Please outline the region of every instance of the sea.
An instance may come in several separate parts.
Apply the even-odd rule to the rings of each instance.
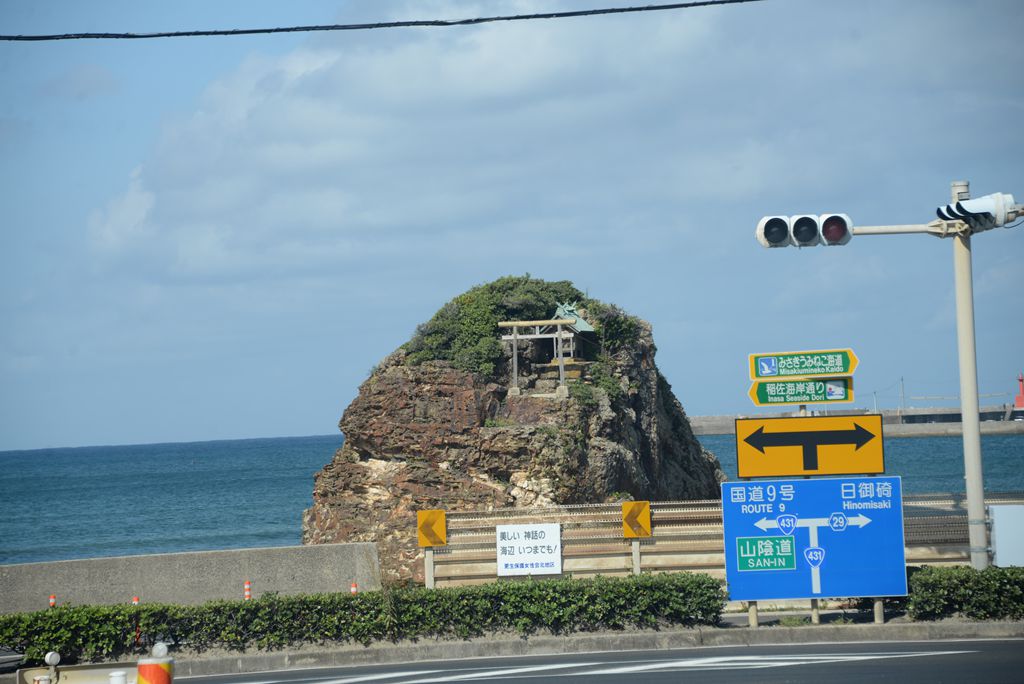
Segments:
[[[0,564],[6,564],[187,551],[300,545],[302,512],[312,504],[313,477],[343,444],[343,435],[336,435],[121,446],[66,448],[0,452]],[[960,437],[885,438],[886,475],[902,475],[904,493],[964,492],[962,441]],[[987,492],[1024,492],[1024,435],[983,435],[982,440],[984,482]],[[735,436],[706,434],[698,439],[718,457],[729,479],[736,479]]]

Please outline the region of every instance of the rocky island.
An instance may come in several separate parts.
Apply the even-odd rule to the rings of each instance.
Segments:
[[[725,479],[717,459],[697,442],[681,404],[656,366],[651,325],[613,306],[586,297],[567,281],[550,282],[524,277],[505,277],[457,296],[417,330],[410,341],[383,359],[363,384],[339,421],[345,444],[315,477],[312,506],[303,515],[303,544],[366,541],[378,543],[384,576],[391,579],[419,578],[416,511],[426,509],[465,510],[607,502],[627,499],[673,500],[717,498],[719,482]],[[527,333],[510,345],[498,323],[533,322],[574,321],[563,326],[514,327]]]

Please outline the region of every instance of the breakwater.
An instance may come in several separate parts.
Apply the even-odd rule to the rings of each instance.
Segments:
[[[964,478],[963,445],[961,435],[921,436],[912,438],[892,437],[886,434],[884,438],[884,462],[885,474],[902,476],[904,494],[945,493],[963,493],[965,489]],[[982,435],[981,442],[985,489],[987,493],[1002,492],[1024,492],[1024,468],[1020,467],[1024,459],[1024,435]],[[713,434],[699,436],[699,442],[719,458],[724,471],[730,480],[737,479],[736,438],[734,434]]]
[[[886,410],[877,412],[883,416],[883,430],[886,437],[956,436],[962,434],[962,424],[959,420],[959,409],[908,409],[903,411]],[[689,417],[692,429],[696,435],[712,435],[735,434],[735,419],[742,418],[789,417],[798,415],[795,411],[772,414],[745,414]],[[987,435],[1024,435],[1024,420],[1006,419],[1007,414],[1000,407],[982,412],[981,433]],[[834,416],[847,415],[855,416],[874,412],[862,411],[831,411],[813,414]]]

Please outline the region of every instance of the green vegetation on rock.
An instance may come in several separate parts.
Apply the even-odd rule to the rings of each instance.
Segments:
[[[594,386],[604,391],[612,403],[616,402],[624,396],[624,392],[619,381],[613,373],[614,365],[611,359],[606,355],[601,355],[597,361],[592,364],[589,371],[589,375]]]
[[[638,339],[641,328],[639,319],[628,314],[616,305],[603,303],[597,300],[588,300],[585,305],[591,320],[587,321],[595,327],[601,342],[602,351],[607,354],[612,354],[633,343]]]
[[[542,320],[551,318],[558,304],[577,302],[587,313],[587,320],[594,326],[604,353],[613,353],[637,340],[641,329],[640,321],[617,307],[588,298],[569,281],[549,282],[527,276],[506,276],[489,283],[477,286],[458,296],[443,306],[429,321],[418,326],[411,340],[404,345],[407,364],[417,365],[430,360],[448,361],[456,368],[477,373],[488,379],[496,380],[502,371],[503,350],[498,322],[513,320]],[[583,349],[584,356],[596,357],[598,351]]]

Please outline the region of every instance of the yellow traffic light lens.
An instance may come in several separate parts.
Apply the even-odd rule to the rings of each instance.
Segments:
[[[798,244],[815,244],[818,234],[818,227],[816,222],[813,218],[807,217],[801,217],[794,222],[793,231],[793,235]]]

